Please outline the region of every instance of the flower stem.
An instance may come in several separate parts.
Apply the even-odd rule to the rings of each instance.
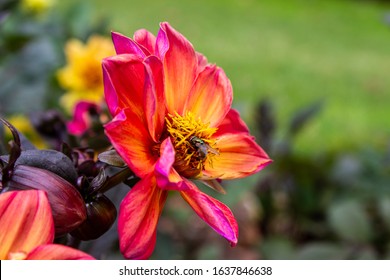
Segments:
[[[73,248],[78,249],[81,243],[81,240],[72,236],[73,235],[68,235],[68,239],[66,245]]]
[[[105,176],[104,171],[102,174],[105,178],[102,181],[102,183],[99,183],[95,186],[90,189],[89,194],[90,195],[94,195],[98,193],[103,193],[109,190],[119,184],[129,179],[131,179],[136,178],[133,172],[127,167],[125,167],[113,175],[105,177]]]

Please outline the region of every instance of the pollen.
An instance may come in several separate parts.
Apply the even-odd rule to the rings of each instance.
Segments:
[[[165,118],[166,122],[167,131],[170,136],[176,152],[175,164],[175,168],[181,175],[189,178],[193,178],[199,175],[204,169],[205,163],[208,162],[212,166],[213,157],[219,154],[218,150],[216,147],[216,140],[212,138],[213,135],[218,129],[210,127],[209,123],[204,123],[200,118],[196,118],[191,112],[187,112],[182,116],[177,113],[173,115],[170,114]]]

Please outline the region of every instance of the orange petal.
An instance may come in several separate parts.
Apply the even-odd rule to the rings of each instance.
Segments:
[[[203,219],[212,228],[219,234],[228,240],[232,246],[236,246],[238,239],[238,226],[236,221],[230,209],[225,205],[219,201],[203,193],[197,189],[198,188],[188,181],[187,182],[190,186],[191,190],[185,191],[180,192],[182,196],[193,209],[201,219]]]
[[[213,65],[207,65],[197,78],[186,103],[185,111],[191,111],[195,116],[200,118],[205,123],[210,123],[210,127],[216,127],[223,120],[230,109],[232,102],[232,85],[222,69]]]
[[[39,246],[30,252],[27,256],[26,260],[93,260],[93,257],[79,250],[74,249],[63,245],[55,244],[48,244]]]
[[[156,38],[153,34],[148,31],[144,29],[141,29],[135,32],[133,37],[136,42],[141,46],[144,48],[144,52],[148,55],[151,55],[155,53],[155,50]]]
[[[114,147],[131,169],[138,177],[142,177],[154,171],[154,165],[157,160],[157,156],[153,155],[153,145],[155,144],[151,138],[147,128],[138,114],[129,108],[119,112],[112,121],[105,125],[105,132]]]
[[[30,190],[28,191],[12,191],[0,194],[0,245],[0,259],[6,259],[9,254],[21,252],[27,253],[37,246],[52,242],[54,237],[54,225],[50,206],[45,192],[41,191]]]
[[[196,77],[198,60],[192,45],[186,38],[174,29],[167,23],[161,23],[159,32],[157,36],[156,45],[156,53],[163,62],[164,68],[165,94],[168,112],[172,114],[177,113],[182,114],[187,96],[189,93]]]
[[[216,138],[220,135],[231,133],[249,133],[249,129],[240,117],[239,112],[234,109],[230,109],[227,115],[226,116],[219,125],[217,130],[213,137]]]
[[[124,108],[130,108],[139,115],[142,115],[145,74],[144,66],[142,60],[135,55],[127,54],[122,54],[103,59],[103,75],[105,96],[107,105],[112,115],[115,116],[118,112]]]
[[[225,179],[233,179],[245,177],[253,174],[264,168],[264,167],[272,162],[272,161],[261,147],[256,144],[253,137],[245,133],[240,133],[238,134],[226,134],[219,136],[216,145],[220,153],[220,154],[214,157],[213,158],[212,164],[206,163],[205,169],[203,173],[205,177]]]
[[[162,133],[165,120],[166,110],[165,103],[162,66],[161,60],[154,56],[150,56],[144,60],[146,74],[145,79],[144,106],[144,112],[151,136],[155,142],[159,142]]]
[[[146,259],[150,257],[154,249],[156,241],[156,227],[167,196],[167,191],[164,191],[156,186],[156,179],[152,176],[145,176],[130,191],[123,200],[120,206],[118,224],[118,229],[120,245],[120,249],[125,258],[130,259]]]

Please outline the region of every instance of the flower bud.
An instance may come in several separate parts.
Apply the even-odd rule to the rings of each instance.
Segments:
[[[9,190],[26,190],[33,189],[46,191],[52,211],[55,227],[56,236],[60,236],[73,230],[79,226],[86,218],[86,208],[82,196],[75,187],[66,180],[52,172],[40,168],[24,165],[16,165],[12,173],[12,177],[6,182],[4,182],[5,186]]]
[[[64,154],[58,151],[54,150],[26,150],[22,151],[19,157],[14,164],[19,165],[26,165],[43,169],[47,170],[56,174],[65,179],[72,184],[76,184],[78,175],[76,170],[71,159]]]
[[[112,225],[116,219],[117,213],[116,209],[113,203],[106,196],[99,194],[93,201],[86,203],[87,215],[87,219],[75,230],[70,233],[73,236],[83,241],[95,239],[99,237],[109,230]]]

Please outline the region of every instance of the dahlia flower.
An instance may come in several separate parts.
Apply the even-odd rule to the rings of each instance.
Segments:
[[[256,143],[236,110],[231,109],[232,99],[232,85],[222,69],[208,62],[202,54],[196,52],[190,42],[167,23],[161,23],[157,37],[146,30],[136,31],[132,39],[118,33],[111,34],[117,54],[103,60],[103,73],[105,96],[108,108],[114,119],[105,126],[106,133],[114,147],[131,169],[141,180],[136,184],[122,201],[119,211],[118,227],[121,253],[128,259],[146,259],[152,254],[156,240],[156,227],[169,191],[178,191],[199,217],[233,246],[237,245],[238,235],[238,225],[230,209],[224,204],[201,191],[192,180],[197,180],[217,190],[222,191],[219,180],[241,178],[253,174],[262,169],[271,162],[266,153]]]

